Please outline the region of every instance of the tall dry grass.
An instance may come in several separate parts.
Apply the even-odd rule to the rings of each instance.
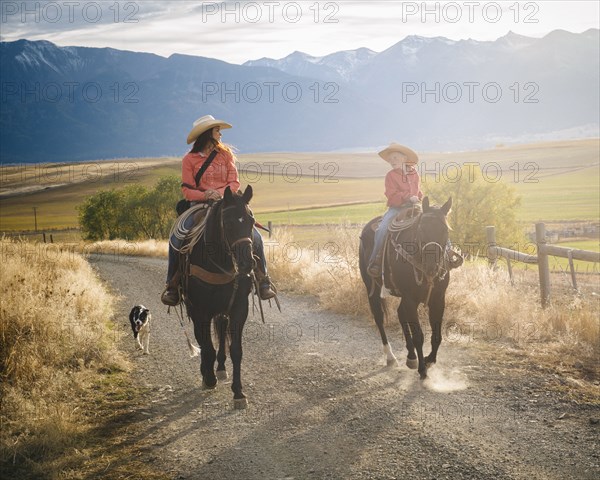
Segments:
[[[54,246],[1,239],[0,246],[2,261],[0,280],[0,340],[1,410],[0,457],[5,473],[23,466],[35,469],[42,462],[62,454],[68,447],[83,446],[82,437],[87,423],[79,407],[78,397],[96,378],[98,371],[118,371],[126,368],[126,363],[116,350],[115,343],[117,336],[111,329],[110,321],[113,311],[113,300],[82,256],[71,251],[62,251]]]
[[[117,240],[113,240],[99,241],[91,243],[83,243],[74,244],[74,250],[87,255],[102,254],[106,255],[127,256],[167,257],[168,253],[168,241],[164,240],[159,240],[152,239],[148,240],[133,241]]]
[[[334,312],[355,315],[366,315],[369,311],[365,288],[360,275],[358,261],[358,237],[355,229],[346,228],[342,225],[334,229],[335,242],[316,242],[309,248],[302,248],[299,243],[294,241],[292,234],[284,228],[277,229],[277,235],[271,240],[265,240],[265,250],[270,274],[280,290],[297,293],[316,295],[323,307]]]

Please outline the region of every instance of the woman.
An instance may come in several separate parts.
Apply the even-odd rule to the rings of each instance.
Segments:
[[[210,115],[206,115],[195,121],[187,139],[187,144],[194,144],[189,153],[185,155],[182,161],[182,190],[185,198],[194,205],[200,202],[220,201],[228,185],[234,193],[239,189],[240,185],[238,172],[235,163],[235,157],[229,146],[221,142],[221,130],[231,128],[231,124],[215,119]],[[169,245],[169,263],[166,288],[161,297],[162,303],[172,306],[180,303],[179,286],[180,275],[178,266],[179,256],[171,244],[180,247],[182,242],[173,236]],[[258,230],[254,227],[253,236],[253,246],[254,252],[259,259],[257,273],[259,280],[259,296],[264,300],[272,298],[276,295],[272,287],[267,271],[262,238]],[[213,151],[217,151],[210,164],[203,173],[197,187],[195,177]],[[185,225],[189,230],[193,225]],[[193,215],[189,219],[193,224]]]
[[[382,274],[382,250],[389,225],[399,212],[406,208],[410,208],[416,203],[420,202],[423,196],[420,186],[420,178],[415,166],[419,160],[417,154],[409,148],[393,142],[389,147],[379,152],[379,156],[389,163],[391,167],[385,178],[385,192],[388,209],[375,233],[375,240],[367,271],[372,277],[379,278]]]

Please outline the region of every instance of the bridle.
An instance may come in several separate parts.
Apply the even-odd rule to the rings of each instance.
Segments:
[[[236,246],[245,244],[249,245],[250,252],[252,252],[252,247],[253,241],[251,237],[241,237],[230,243],[225,232],[226,232],[223,222],[223,212],[229,209],[237,208],[234,204],[221,209],[221,225],[225,247],[227,252],[231,257],[233,261],[236,274],[236,279],[238,275],[240,275],[238,267],[236,258],[234,254],[234,250]],[[251,262],[256,262],[253,258]],[[250,218],[253,216],[249,214]]]
[[[427,242],[424,246],[422,243],[422,221],[424,217],[437,219],[444,222],[445,227],[447,225],[445,218],[441,218],[437,215],[429,213],[421,213],[417,222],[415,239],[418,248],[416,254],[408,252],[397,239],[399,235],[390,239],[395,252],[399,256],[412,265],[416,284],[421,287],[425,279],[428,289],[425,305],[428,303],[435,280],[443,280],[448,272],[446,258],[446,248],[436,242]],[[432,274],[428,274],[423,261],[424,252],[426,248],[433,245],[439,252],[439,259],[436,263],[436,269]]]
[[[221,229],[223,233],[223,238],[227,252],[230,256],[234,265],[234,282],[233,289],[227,309],[227,315],[229,316],[232,307],[239,287],[239,281],[241,276],[249,276],[253,278],[253,270],[256,263],[253,257],[250,272],[250,274],[244,274],[240,273],[234,252],[234,248],[239,245],[247,244],[250,252],[252,252],[253,241],[251,237],[242,237],[231,243],[227,237],[223,221],[223,212],[229,209],[237,208],[234,204],[226,207],[221,207],[220,218]],[[249,217],[253,217],[250,213]]]

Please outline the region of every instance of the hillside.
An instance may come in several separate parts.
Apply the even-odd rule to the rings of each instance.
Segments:
[[[307,151],[329,151],[387,144],[394,139],[421,149],[452,151],[493,147],[496,143],[514,143],[597,136],[599,129],[599,30],[594,29],[578,34],[558,30],[538,39],[509,34],[492,42],[409,36],[379,54],[365,49],[334,53],[318,59],[299,52],[281,60],[267,59],[236,65],[210,58],[174,54],[169,57],[104,48],[59,47],[47,41],[0,42],[3,90],[3,107],[0,113],[0,157],[3,163],[62,161],[82,161],[96,158],[180,156],[183,152],[185,136],[194,120],[207,112],[231,122],[234,126],[227,139],[246,152]]]
[[[335,153],[315,153],[309,154],[279,153],[238,155],[241,184],[252,184],[255,189],[253,208],[263,221],[300,224],[335,223],[346,220],[358,223],[364,222],[384,209],[383,179],[388,165],[372,152],[359,154]],[[421,172],[440,179],[449,179],[457,164],[476,163],[481,167],[489,169],[491,175],[501,167],[501,180],[514,184],[523,200],[519,218],[524,222],[543,221],[599,221],[599,139],[542,143],[458,153],[422,153]],[[122,188],[133,183],[151,186],[163,175],[179,175],[180,159],[175,158],[133,159],[75,164],[50,164],[39,167],[2,167],[2,190],[0,196],[0,231],[33,230],[33,206],[37,207],[38,227],[44,229],[72,227],[77,225],[76,207],[85,197],[101,189]]]

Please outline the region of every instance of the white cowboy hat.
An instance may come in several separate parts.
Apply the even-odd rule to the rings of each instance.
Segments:
[[[206,115],[193,122],[193,127],[189,134],[187,138],[187,144],[191,144],[202,134],[208,130],[218,126],[224,129],[233,128],[230,124],[220,120],[216,120],[212,115]]]
[[[378,153],[380,157],[389,162],[389,155],[393,152],[399,152],[406,155],[407,159],[405,163],[410,164],[414,164],[418,163],[418,155],[411,149],[405,146],[399,144],[393,141],[387,148],[383,150]]]

